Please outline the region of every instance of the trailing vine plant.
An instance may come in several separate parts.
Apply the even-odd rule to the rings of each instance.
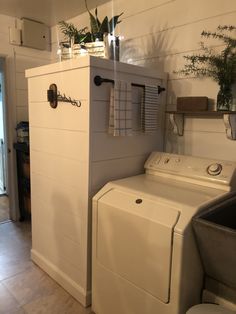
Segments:
[[[232,86],[236,80],[236,38],[232,37],[231,33],[236,30],[236,26],[228,25],[218,25],[216,32],[204,31],[200,35],[207,39],[213,38],[219,40],[223,48],[220,52],[216,52],[219,46],[214,47],[216,48],[206,46],[204,42],[200,42],[201,54],[185,55],[184,57],[187,62],[181,70],[174,72],[185,76],[210,77],[219,84],[220,90],[217,97],[217,110],[229,110],[232,102]]]

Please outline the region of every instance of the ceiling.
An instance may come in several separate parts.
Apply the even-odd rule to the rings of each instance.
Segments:
[[[54,25],[58,23],[58,21],[65,20],[76,16],[86,11],[84,0],[0,0],[0,14],[8,15],[19,18],[25,17],[39,21],[40,21],[50,26]],[[102,4],[109,0],[87,0],[89,8],[93,8]]]

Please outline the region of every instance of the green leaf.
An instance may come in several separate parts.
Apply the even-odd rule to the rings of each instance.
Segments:
[[[109,33],[109,26],[108,17],[106,16],[103,20],[100,27],[99,32],[103,34],[105,33]]]
[[[68,23],[64,21],[60,21],[58,24],[62,33],[64,34],[65,38],[68,42],[73,38],[75,43],[79,43],[83,42],[86,35],[87,29],[87,27],[83,28],[79,30],[71,23]]]
[[[99,32],[99,27],[97,19],[95,18],[91,12],[89,12],[90,18],[91,33],[92,32],[94,34]]]
[[[98,15],[98,11],[96,7],[95,12],[96,20],[98,28],[98,30],[101,26],[101,22],[99,20]]]
[[[87,0],[85,0],[85,5],[90,17],[90,21],[91,33],[94,34],[98,33],[99,29],[99,23],[100,23],[97,17],[97,7],[95,10],[95,16],[92,14],[88,8],[87,4]]]
[[[109,33],[113,33],[114,30],[117,24],[121,22],[120,20],[119,22],[119,18],[123,13],[122,11],[122,13],[111,18],[111,19],[109,23]]]
[[[77,32],[77,30],[75,26],[71,23],[68,23],[64,21],[60,21],[58,24],[62,33],[64,34],[66,39],[70,39],[74,37]]]
[[[90,17],[91,37],[93,41],[97,39],[98,38],[99,40],[103,40],[103,37],[104,33],[112,33],[114,30],[117,24],[120,23],[119,18],[123,13],[123,12],[120,14],[113,17],[112,18],[109,23],[108,17],[106,15],[104,18],[101,23],[98,17],[98,10],[96,7],[95,12],[94,16],[88,8],[87,4],[87,0],[85,0],[85,5]]]

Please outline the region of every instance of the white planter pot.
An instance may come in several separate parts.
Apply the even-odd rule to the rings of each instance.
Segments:
[[[86,43],[85,46],[87,50],[89,55],[105,58],[105,48],[104,41],[95,41],[97,42]]]
[[[104,36],[104,41],[98,41],[87,43],[84,44],[85,48],[84,50],[79,44],[72,44],[71,47],[61,47],[59,48],[57,53],[61,61],[70,59],[74,58],[78,58],[88,53],[90,55],[98,57],[110,59],[114,60],[119,61],[119,39],[120,38],[109,35],[105,35],[107,36]]]

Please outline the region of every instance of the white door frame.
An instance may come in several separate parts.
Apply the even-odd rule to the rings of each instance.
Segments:
[[[19,213],[17,180],[16,155],[12,144],[16,141],[16,135],[14,130],[16,123],[16,113],[14,109],[15,108],[14,104],[16,103],[16,94],[15,73],[14,54],[10,56],[8,55],[0,54],[0,56],[3,60],[4,86],[4,90],[5,94],[4,101],[4,107],[3,114],[5,122],[4,129],[5,133],[6,149],[6,156],[7,178],[7,193],[9,198],[10,218],[14,221],[18,221],[20,217]]]
[[[4,154],[5,164],[6,165],[2,167],[5,168],[6,175],[5,182],[5,187],[6,187],[5,191],[8,196],[9,191],[8,186],[8,144],[7,133],[6,112],[6,84],[5,65],[5,58],[1,57],[0,58],[0,70],[2,74],[1,90],[2,94],[2,121],[0,121],[0,123],[3,122],[3,126],[4,138],[3,137],[5,149]],[[4,159],[3,162],[4,164]]]

